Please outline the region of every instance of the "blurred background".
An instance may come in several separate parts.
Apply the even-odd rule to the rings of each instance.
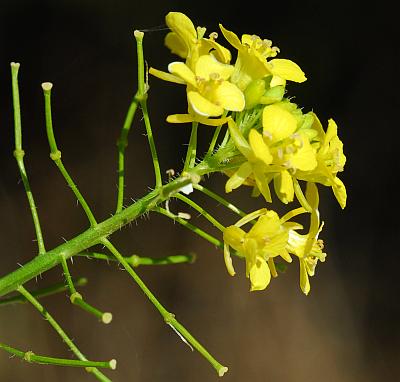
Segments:
[[[237,277],[227,276],[220,251],[163,217],[152,214],[111,237],[125,255],[162,256],[190,250],[198,253],[196,264],[137,269],[139,274],[167,308],[230,370],[223,381],[331,382],[394,381],[400,376],[399,283],[395,268],[399,254],[398,191],[399,158],[394,156],[398,151],[398,88],[395,82],[399,75],[397,29],[394,12],[384,1],[367,6],[360,2],[287,1],[283,2],[230,2],[142,1],[37,1],[1,0],[0,9],[0,185],[1,277],[31,259],[36,253],[33,228],[23,188],[12,153],[13,147],[10,61],[21,62],[19,76],[26,165],[38,207],[47,248],[53,248],[87,228],[85,216],[49,157],[44,125],[42,82],[53,81],[53,117],[57,140],[66,165],[100,221],[110,216],[116,205],[116,143],[129,103],[136,90],[136,59],[133,29],[147,29],[144,46],[147,63],[163,70],[174,57],[163,46],[165,13],[172,10],[185,12],[197,25],[206,26],[209,32],[217,30],[219,21],[238,34],[249,33],[271,39],[281,50],[281,58],[290,58],[300,65],[309,79],[303,85],[289,83],[288,92],[305,111],[314,110],[325,124],[332,116],[338,125],[348,161],[342,178],[348,188],[348,206],[342,212],[329,189],[322,190],[321,212],[326,224],[323,234],[329,258],[317,268],[309,297],[303,295],[298,284],[298,267],[295,263],[263,292],[250,293],[243,265],[236,261]],[[115,381],[215,381],[218,377],[208,363],[196,352],[192,353],[166,325],[130,278],[116,266],[78,258],[70,268],[74,276],[88,276],[89,284],[81,290],[87,301],[114,314],[113,324],[105,326],[70,304],[65,293],[42,301],[90,359],[118,359],[118,370],[107,374]],[[163,171],[180,168],[190,128],[166,124],[166,114],[185,112],[184,90],[151,77],[149,107]],[[0,341],[34,353],[70,358],[71,354],[52,329],[30,305],[15,305],[0,309]],[[153,184],[153,170],[141,120],[136,118],[127,153],[126,203],[145,194]],[[91,381],[95,378],[78,369],[31,365],[0,351],[0,381]],[[231,197],[247,211],[256,209],[261,203],[249,197],[249,190],[240,190]],[[61,267],[45,273],[31,287],[45,286],[63,279]],[[199,197],[227,226],[237,219],[212,202]],[[208,180],[210,189],[223,191],[224,177],[216,175]],[[213,131],[202,127],[199,142],[204,145]],[[187,208],[174,202],[173,209],[189,212]],[[195,223],[209,229],[194,213]]]

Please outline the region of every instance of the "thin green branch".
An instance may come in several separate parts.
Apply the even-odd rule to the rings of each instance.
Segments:
[[[167,324],[173,328],[184,342],[187,343],[194,348],[206,359],[207,359],[217,372],[219,376],[223,376],[228,370],[228,368],[222,365],[198,342],[182,324],[177,321],[174,315],[165,308],[148,288],[129,264],[125,260],[125,259],[108,239],[104,238],[102,242],[107,248],[118,260],[148,298],[159,312]]]
[[[153,135],[149,116],[147,106],[147,83],[145,86],[145,73],[144,66],[143,45],[143,41],[144,33],[137,30],[135,30],[134,33],[137,45],[137,52],[138,74],[138,97],[141,106],[145,124],[146,132],[151,153],[152,157],[155,175],[156,188],[162,187],[162,180],[158,156],[155,144]]]
[[[190,223],[188,221],[177,216],[163,208],[159,207],[155,207],[154,211],[164,215],[173,220],[192,231],[201,237],[213,244],[217,247],[221,249],[225,248],[222,242],[206,232]]]
[[[110,361],[88,361],[74,360],[37,355],[31,351],[25,352],[2,343],[0,343],[0,349],[1,349],[30,363],[33,363],[45,365],[66,366],[71,367],[81,367],[90,368],[94,367],[101,368],[105,368],[115,370],[116,368],[116,360],[114,359]]]
[[[44,288],[42,288],[30,293],[37,299],[57,294],[64,292],[68,290],[68,286],[63,283],[57,283],[51,286]],[[0,306],[2,306],[20,303],[24,303],[28,302],[24,296],[20,295],[16,295],[5,299],[0,299]],[[75,279],[72,280],[75,286],[85,286],[87,283],[87,279],[83,277]]]
[[[212,155],[216,144],[221,130],[223,126],[223,124],[222,124],[215,128],[215,130],[209,146],[206,156],[208,156]],[[222,118],[225,118],[227,116],[228,112],[228,111],[225,110],[222,116]]]
[[[25,153],[22,147],[22,133],[21,114],[18,81],[18,73],[20,65],[21,64],[12,62],[11,64],[12,86],[14,117],[15,145],[14,156],[16,160],[23,183],[31,212],[37,240],[39,255],[43,255],[46,251],[41,229],[37,208],[33,197],[24,163],[24,157]]]
[[[137,92],[134,97],[129,107],[118,141],[117,145],[118,149],[118,194],[116,212],[117,213],[121,211],[123,207],[124,192],[125,182],[125,151],[128,144],[128,137],[132,124],[133,119],[135,115],[139,101],[138,100],[139,92]]]
[[[45,109],[46,131],[49,143],[50,149],[50,156],[56,165],[81,205],[92,227],[97,224],[96,220],[89,206],[81,193],[64,166],[61,157],[61,151],[57,147],[56,141],[54,136],[52,120],[51,109],[51,90],[53,85],[48,82],[42,83],[43,94],[44,92]]]
[[[88,361],[87,359],[81,352],[57,322],[32,294],[31,294],[21,285],[16,289],[22,295],[37,309],[44,318],[48,322],[76,356],[79,360],[84,361]],[[85,369],[89,372],[93,373],[100,381],[105,382],[111,382],[111,380],[103,374],[96,368],[91,368]]]
[[[191,264],[196,260],[196,256],[193,252],[188,254],[172,255],[158,258],[146,257],[135,255],[128,256],[124,257],[126,262],[131,266],[135,268],[141,266],[166,265],[187,263]],[[113,256],[101,253],[93,252],[84,252],[77,255],[79,257],[85,257],[87,258],[101,260],[115,262],[119,261]]]
[[[196,157],[197,147],[198,122],[192,122],[192,126],[191,133],[187,150],[183,171],[187,171],[194,166]]]
[[[242,217],[246,216],[246,213],[219,195],[199,184],[195,184],[194,183],[193,188],[198,190],[216,201],[232,211]]]
[[[70,299],[71,303],[81,308],[85,311],[97,317],[102,323],[109,324],[112,320],[112,314],[108,312],[103,312],[96,308],[91,305],[85,301],[80,293],[78,293],[74,285],[65,256],[62,256],[61,263],[66,281],[70,294]]]
[[[220,223],[209,213],[202,207],[193,201],[189,198],[179,193],[175,195],[175,197],[190,206],[197,211],[203,216],[212,224],[222,232],[225,230],[225,227]]]

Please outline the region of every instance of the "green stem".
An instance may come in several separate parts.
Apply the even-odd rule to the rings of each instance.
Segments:
[[[217,247],[221,249],[225,248],[222,242],[206,232],[190,223],[186,220],[179,217],[161,207],[156,207],[154,211],[164,215],[177,222],[195,233],[206,240],[213,244]]]
[[[86,358],[77,347],[61,327],[57,322],[32,294],[30,294],[21,284],[16,290],[23,295],[40,313],[44,318],[53,328],[79,360],[84,361],[88,361]],[[111,382],[111,380],[109,379],[96,368],[89,368],[87,370],[95,375],[100,381],[107,382]]]
[[[117,213],[121,211],[123,207],[124,192],[125,166],[125,151],[128,144],[128,135],[130,131],[132,124],[133,119],[136,112],[139,101],[138,100],[139,92],[137,92],[134,97],[131,103],[126,116],[117,145],[118,149],[118,194],[116,212]]]
[[[203,357],[207,359],[217,372],[219,376],[223,376],[228,369],[228,368],[222,365],[198,342],[182,324],[177,321],[174,315],[165,308],[148,288],[125,259],[108,239],[104,238],[102,242],[117,259],[133,279],[162,316],[165,322],[169,325],[188,343],[200,353]]]
[[[212,224],[222,232],[225,230],[225,227],[220,223],[209,213],[202,207],[193,201],[189,198],[179,193],[175,195],[176,198],[182,201],[190,206],[197,211],[202,215]]]
[[[58,283],[48,287],[39,289],[30,293],[36,298],[41,298],[64,292],[68,290],[68,286],[65,285],[65,283]],[[17,295],[4,299],[0,299],[0,306],[15,304],[20,303],[26,303],[27,301],[25,297],[21,295]],[[74,280],[72,280],[75,286],[85,286],[87,283],[87,279],[82,277]]]
[[[206,156],[208,156],[212,155],[216,144],[221,130],[223,125],[221,123],[215,130],[210,144],[207,152]],[[222,116],[222,118],[225,118],[227,116],[228,112],[228,111],[225,110]]]
[[[94,367],[112,369],[114,370],[116,367],[116,360],[106,361],[88,361],[74,360],[37,355],[30,351],[25,352],[2,343],[0,343],[0,349],[4,350],[9,353],[22,359],[30,363],[34,363],[48,365],[64,366],[73,367]]]
[[[187,150],[185,162],[183,171],[187,171],[194,166],[196,157],[197,145],[197,140],[198,122],[192,122],[192,126],[191,133]]]
[[[46,82],[42,84],[44,96],[45,104],[45,109],[46,131],[49,143],[50,151],[50,156],[56,165],[81,205],[92,227],[97,224],[96,220],[89,206],[81,193],[64,166],[61,157],[61,151],[57,147],[56,141],[54,136],[52,120],[51,109],[51,91],[53,84]]]
[[[14,154],[24,186],[30,208],[35,230],[38,246],[39,256],[46,252],[36,205],[34,199],[30,186],[27,173],[24,164],[23,158],[25,153],[22,147],[22,133],[21,114],[18,81],[18,73],[20,65],[21,64],[12,62],[11,64],[12,84],[13,103],[14,113],[15,148]]]
[[[158,258],[146,257],[135,255],[125,257],[125,261],[131,266],[135,268],[139,266],[168,265],[175,264],[190,263],[194,263],[196,256],[192,253],[187,254],[166,256]],[[117,259],[113,256],[101,253],[91,252],[84,252],[77,255],[77,256],[82,257],[93,259],[117,262]]]
[[[153,135],[149,116],[147,106],[147,86],[145,86],[144,56],[143,55],[143,41],[144,33],[139,31],[135,30],[134,35],[136,40],[137,46],[138,77],[138,97],[141,106],[144,119],[147,137],[151,152],[155,174],[156,188],[162,187],[162,180],[158,156],[155,144]]]
[[[159,204],[170,198],[183,187],[196,181],[195,177],[191,177],[187,174],[151,192],[117,214],[104,221],[96,226],[90,228],[73,238],[40,256],[38,256],[14,271],[1,278],[0,279],[0,297],[17,289],[18,286],[32,279],[50,269],[58,265],[61,261],[62,255],[67,259],[97,244],[101,241],[102,237],[110,235],[149,211]]]
[[[242,217],[246,216],[246,213],[238,208],[234,205],[219,195],[199,184],[194,184],[193,187],[216,201],[232,211]]]
[[[85,301],[80,293],[78,293],[74,285],[69,269],[67,261],[63,255],[61,259],[61,263],[63,270],[64,274],[70,294],[70,299],[71,303],[79,307],[85,311],[93,315],[105,324],[109,324],[112,320],[112,314],[108,312],[103,312],[96,308],[91,305]]]

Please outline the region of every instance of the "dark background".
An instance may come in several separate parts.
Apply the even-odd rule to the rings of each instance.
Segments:
[[[219,2],[149,1],[0,1],[0,147],[1,275],[7,274],[36,255],[34,233],[23,189],[12,154],[13,147],[10,61],[20,61],[20,85],[26,162],[48,249],[54,247],[88,227],[85,216],[49,158],[44,126],[41,82],[53,81],[53,115],[58,143],[63,152],[64,162],[100,220],[110,216],[116,204],[116,140],[131,98],[136,90],[136,75],[134,29],[154,29],[145,35],[145,57],[150,65],[163,69],[174,57],[163,47],[164,17],[169,10],[184,11],[197,24],[214,31],[219,21],[238,34],[251,33],[270,38],[281,50],[281,57],[297,61],[308,77],[306,84],[289,84],[289,92],[306,111],[314,110],[325,124],[330,116],[336,120],[348,160],[342,177],[348,189],[348,206],[341,212],[330,190],[322,191],[322,214],[326,223],[323,235],[329,256],[312,280],[312,292],[306,298],[299,289],[296,263],[262,292],[250,294],[242,265],[237,264],[238,276],[228,277],[219,251],[163,217],[153,215],[112,236],[123,253],[159,256],[192,249],[199,255],[196,264],[137,270],[163,303],[230,369],[224,381],[329,381],[397,381],[399,373],[399,280],[396,270],[399,255],[398,192],[398,94],[398,28],[394,10],[383,1],[370,6],[360,2],[283,1],[279,2]],[[191,351],[163,323],[158,314],[129,277],[115,266],[77,258],[71,268],[75,276],[87,275],[90,283],[82,291],[89,302],[114,313],[114,322],[106,327],[68,303],[63,294],[42,301],[90,359],[119,359],[118,369],[109,375],[116,381],[212,381],[218,378],[206,361]],[[163,170],[180,167],[190,129],[186,127],[165,124],[165,115],[185,111],[183,90],[152,78],[149,105]],[[1,308],[0,317],[0,341],[39,354],[69,357],[70,353],[48,324],[28,305]],[[127,201],[144,195],[153,183],[151,162],[140,118],[136,118],[127,156]],[[94,378],[79,370],[27,364],[0,352],[0,381],[90,381]],[[259,202],[249,199],[247,189],[231,196],[247,210],[255,209]],[[44,285],[63,279],[60,267],[43,275],[37,284]],[[207,202],[225,224],[232,224],[235,218],[211,202]],[[223,176],[210,178],[209,188],[223,190]],[[209,138],[211,129],[201,129],[201,143]],[[174,203],[174,209],[188,210]]]

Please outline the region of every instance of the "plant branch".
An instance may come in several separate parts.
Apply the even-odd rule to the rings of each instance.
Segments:
[[[30,363],[42,364],[47,365],[66,366],[70,367],[101,368],[105,368],[115,370],[116,366],[116,360],[106,361],[90,361],[74,360],[37,355],[31,351],[25,352],[2,343],[0,343],[0,349],[1,349]]]
[[[136,255],[126,256],[124,258],[127,263],[131,266],[135,268],[141,266],[166,265],[188,263],[190,264],[194,262],[196,257],[194,253],[187,254],[173,255],[157,258],[149,257],[144,257]],[[76,255],[79,257],[85,257],[87,258],[101,260],[115,262],[119,261],[113,256],[101,253],[93,252],[84,252]]]
[[[153,135],[149,116],[147,106],[147,83],[145,87],[145,73],[144,66],[143,45],[143,41],[144,33],[137,30],[135,30],[134,33],[137,45],[137,52],[138,74],[138,97],[142,109],[148,141],[150,147],[153,163],[155,175],[156,187],[157,188],[162,186],[162,181],[160,168],[158,156],[155,144]]]
[[[46,251],[43,238],[38,214],[32,191],[31,190],[27,174],[24,163],[24,157],[25,153],[22,147],[22,132],[21,117],[20,102],[18,82],[18,73],[20,65],[21,64],[12,62],[11,64],[12,84],[13,103],[14,113],[15,148],[14,154],[24,186],[30,208],[35,230],[38,246],[39,255],[43,255]]]
[[[219,376],[223,376],[228,369],[228,368],[222,365],[199,343],[183,325],[176,320],[175,315],[169,312],[158,300],[148,288],[129,264],[125,260],[125,259],[108,239],[104,238],[102,242],[117,259],[122,265],[159,312],[166,323],[174,329],[185,342],[189,344],[198,351],[202,356],[208,360],[215,369]]]
[[[68,290],[68,286],[63,283],[57,283],[51,286],[44,288],[42,288],[30,293],[36,298],[41,298],[64,292]],[[28,302],[24,296],[20,295],[16,295],[5,299],[0,299],[0,306],[2,306],[20,303],[24,303]],[[75,279],[72,280],[75,286],[85,286],[87,283],[87,279],[83,277]]]
[[[139,93],[138,91],[134,97],[129,107],[118,141],[117,145],[118,149],[118,194],[116,212],[117,213],[121,211],[123,207],[124,192],[125,182],[125,151],[128,144],[128,137],[132,124],[133,119],[136,112],[139,101],[138,99]]]
[[[81,308],[85,311],[97,317],[102,323],[109,324],[112,320],[112,314],[108,312],[103,312],[96,308],[91,305],[85,301],[80,293],[78,293],[74,285],[69,269],[67,261],[63,255],[61,258],[61,264],[63,269],[64,275],[70,294],[70,299],[71,303]]]
[[[44,318],[48,322],[76,356],[79,360],[84,361],[88,361],[74,343],[57,322],[43,306],[39,302],[35,297],[31,294],[21,285],[16,290],[23,295],[40,313]],[[98,380],[105,382],[111,382],[111,380],[109,379],[96,368],[88,368],[87,371],[92,373],[96,376]]]
[[[46,131],[49,143],[50,149],[50,156],[56,165],[76,197],[81,205],[92,227],[97,224],[96,220],[89,206],[81,193],[64,166],[61,157],[61,151],[57,147],[56,141],[54,136],[52,120],[51,109],[51,91],[53,84],[46,82],[42,84],[44,96],[45,104],[45,109]]]

